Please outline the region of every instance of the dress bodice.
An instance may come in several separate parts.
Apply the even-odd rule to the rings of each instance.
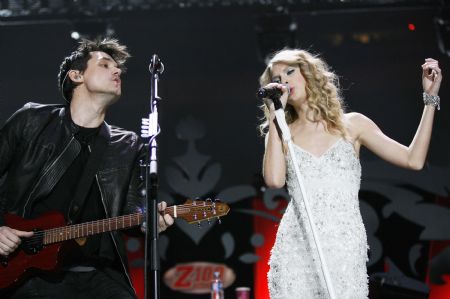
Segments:
[[[359,207],[358,193],[360,188],[361,168],[359,160],[351,142],[341,138],[336,141],[325,153],[318,157],[293,144],[294,155],[301,174],[311,214],[311,218],[316,228],[319,240],[337,297],[341,299],[356,299],[367,298],[368,293],[366,264],[367,258],[367,239]],[[269,276],[269,286],[272,299],[305,298],[309,299],[328,298],[320,260],[317,251],[299,184],[296,177],[292,158],[288,154],[286,158],[287,168],[287,186],[291,199],[279,226],[275,243],[271,255]]]

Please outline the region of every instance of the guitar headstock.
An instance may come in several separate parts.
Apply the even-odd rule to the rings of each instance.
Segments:
[[[199,223],[204,220],[218,219],[220,221],[219,217],[226,216],[230,209],[228,205],[216,199],[214,200],[209,199],[205,200],[196,200],[188,199],[184,204],[176,206],[176,217],[183,219],[190,224],[195,223]]]

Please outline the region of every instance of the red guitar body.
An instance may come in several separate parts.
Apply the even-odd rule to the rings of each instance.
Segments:
[[[66,257],[63,253],[72,251],[78,245],[82,246],[84,238],[91,235],[134,227],[142,224],[145,218],[143,214],[139,212],[132,214],[119,216],[67,226],[65,219],[60,212],[47,212],[32,220],[27,220],[13,214],[5,214],[4,219],[8,227],[23,231],[36,231],[31,238],[22,238],[22,242],[18,249],[6,258],[0,257],[0,290],[19,284],[23,278],[37,271],[51,272],[59,269],[60,262]],[[168,207],[164,210],[163,214],[168,214],[173,217],[183,219],[189,223],[200,223],[200,221],[218,218],[227,214],[230,209],[227,204],[209,199],[205,201],[187,200],[184,204]]]
[[[0,265],[0,289],[2,289],[19,283],[23,278],[37,270],[48,271],[54,271],[58,269],[59,255],[62,243],[56,243],[52,244],[46,245],[40,251],[35,254],[28,254],[20,248],[7,257]],[[15,215],[9,214],[3,215],[8,227],[23,231],[43,230],[66,225],[63,215],[57,212],[50,212],[44,214],[37,218],[31,220],[27,220]]]

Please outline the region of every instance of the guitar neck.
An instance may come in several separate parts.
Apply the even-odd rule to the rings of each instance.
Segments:
[[[144,220],[144,215],[140,213],[135,213],[133,214],[125,215],[111,218],[94,221],[73,225],[49,229],[44,231],[43,245],[74,239],[86,237],[91,235],[123,229],[130,228],[141,224]]]
[[[52,228],[44,231],[43,245],[61,242],[69,240],[76,239],[103,233],[129,228],[140,225],[144,222],[145,215],[141,213],[135,213],[121,216],[66,226]],[[214,215],[206,216],[206,213],[211,213],[212,205],[200,205],[189,203],[180,205],[167,207],[164,211],[164,214],[168,214],[175,218],[181,217],[190,223],[223,215],[227,213],[229,209],[225,204],[221,204],[228,209],[219,215]]]

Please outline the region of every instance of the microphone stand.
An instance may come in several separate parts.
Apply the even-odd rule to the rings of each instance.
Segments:
[[[160,132],[160,128],[158,122],[158,104],[161,99],[158,95],[158,84],[159,78],[164,70],[164,67],[158,56],[154,53],[149,66],[149,70],[151,74],[151,86],[150,111],[149,118],[142,118],[142,129],[141,136],[144,138],[150,138],[147,147],[146,162],[141,166],[145,167],[145,191],[146,203],[145,224],[146,222],[145,236],[144,285],[144,290],[145,298],[149,298],[160,299],[160,263],[158,249],[158,217],[159,213],[158,208],[157,191],[158,187],[157,158],[157,146],[156,137]],[[150,296],[148,289],[149,278],[148,269],[148,258],[150,261],[150,280],[152,291],[152,296]]]
[[[292,138],[289,127],[286,122],[284,108],[281,102],[280,97],[282,93],[278,90],[264,90],[262,87],[257,93],[257,99],[263,99],[266,105],[270,110],[270,101],[274,103],[275,115],[279,129],[280,129],[283,141],[287,143],[289,156],[293,162],[294,169],[299,186],[307,217],[311,230],[314,243],[316,246],[318,255],[328,294],[330,299],[336,299],[334,287],[330,276],[330,272],[326,263],[325,257],[323,253],[315,223],[311,209],[309,205],[309,201],[306,190],[303,184],[303,178],[298,165],[296,157],[295,157]]]

